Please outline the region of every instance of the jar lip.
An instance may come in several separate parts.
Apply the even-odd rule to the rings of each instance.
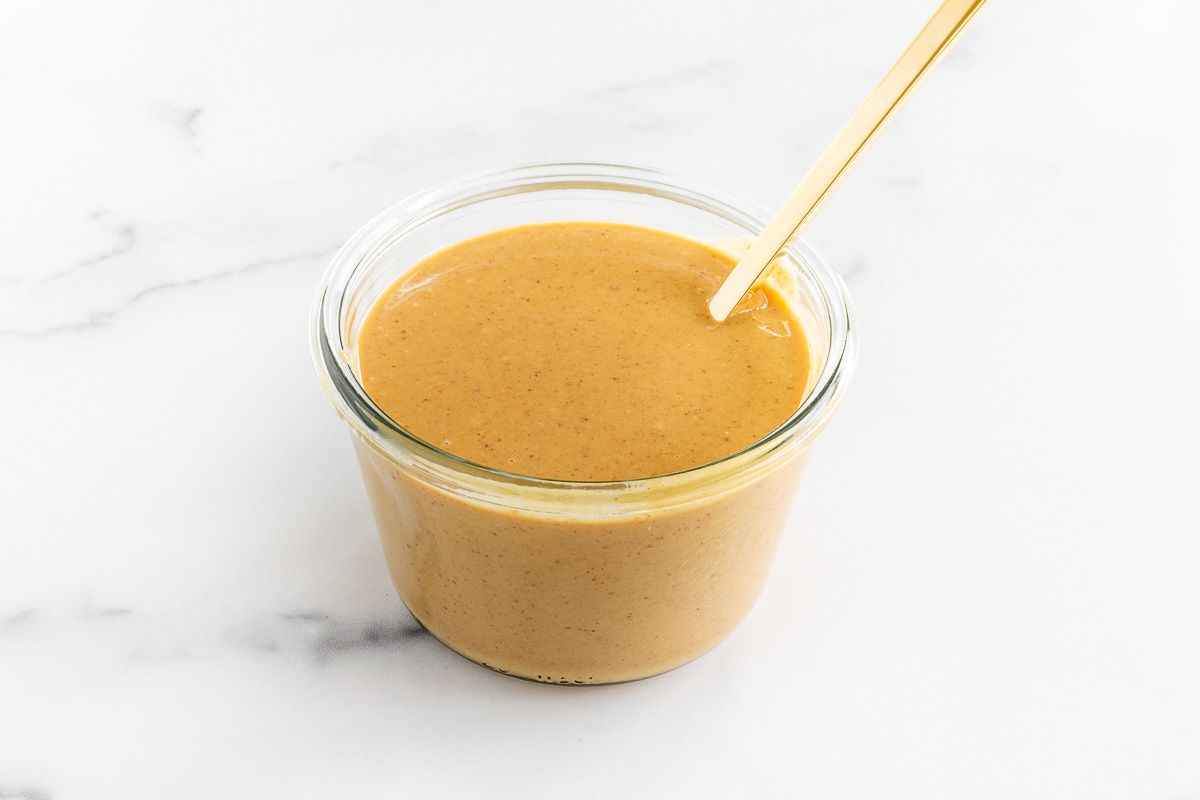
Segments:
[[[342,311],[355,276],[375,251],[442,214],[478,202],[532,190],[579,188],[652,194],[717,215],[755,235],[764,227],[767,214],[758,207],[691,180],[682,180],[655,168],[600,162],[542,162],[477,173],[415,193],[384,210],[354,233],[334,256],[317,289],[311,313],[311,351],[320,384],[341,416],[373,449],[429,477],[457,483],[486,483],[482,496],[500,487],[521,489],[523,500],[515,506],[527,506],[530,491],[608,496],[628,501],[630,491],[651,494],[657,489],[684,484],[707,493],[734,473],[756,472],[752,465],[805,444],[825,426],[845,391],[855,361],[856,347],[853,312],[845,285],[821,253],[801,239],[793,239],[785,250],[816,287],[829,318],[828,357],[808,396],[788,419],[761,439],[721,459],[668,474],[611,481],[572,481],[521,475],[481,465],[445,451],[405,430],[381,411],[364,391],[348,360],[341,355],[349,345],[343,339]]]

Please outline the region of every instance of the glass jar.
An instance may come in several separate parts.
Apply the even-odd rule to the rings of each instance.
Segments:
[[[764,584],[810,446],[843,398],[855,356],[851,310],[844,285],[822,256],[802,241],[792,241],[771,276],[805,328],[813,367],[805,398],[792,417],[755,444],[716,462],[664,476],[629,481],[571,482],[526,477],[472,464],[412,435],[388,418],[367,396],[357,374],[356,336],[375,298],[404,272],[444,246],[508,226],[559,221],[598,220],[652,227],[710,243],[745,241],[761,230],[767,216],[753,207],[652,170],[600,163],[547,163],[474,176],[405,199],[366,224],[338,251],[318,290],[312,315],[313,356],[322,388],[350,428],[394,584],[412,615],[448,647],[483,665],[514,676],[551,683],[584,684],[626,681],[655,675],[690,661],[719,643],[749,611]]]

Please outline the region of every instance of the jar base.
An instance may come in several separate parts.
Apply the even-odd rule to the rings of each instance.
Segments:
[[[611,686],[638,682],[670,673],[699,659],[718,646],[724,641],[725,636],[705,651],[682,662],[666,668],[635,677],[606,680],[585,680],[558,678],[551,676],[529,675],[507,670],[467,654],[449,643],[421,620],[401,598],[401,603],[412,618],[428,634],[449,651],[477,666],[483,667],[492,672],[520,681],[545,685],[583,687]]]

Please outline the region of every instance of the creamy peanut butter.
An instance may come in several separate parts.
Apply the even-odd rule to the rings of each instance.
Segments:
[[[708,317],[706,302],[732,265],[732,258],[704,244],[660,231],[616,224],[571,221],[501,230],[442,250],[414,267],[378,297],[357,338],[358,372],[367,394],[397,425],[448,453],[490,468],[541,478],[577,481],[629,480],[674,473],[719,460],[760,440],[787,419],[801,403],[809,376],[809,350],[799,322],[773,292],[758,290],[741,311],[719,326]],[[445,643],[474,660],[518,676],[562,683],[606,682],[645,677],[689,661],[721,640],[749,610],[766,578],[803,456],[708,500],[633,514],[574,516],[496,505],[463,496],[406,471],[360,442],[359,453],[394,582],[412,613]]]
[[[759,440],[798,408],[808,374],[808,350],[802,330],[783,305],[760,293],[755,307],[718,326],[709,317],[705,303],[732,265],[728,256],[703,244],[656,230],[611,224],[558,223],[507,229],[458,244],[420,263],[378,299],[358,337],[360,370],[365,391],[387,415],[416,436],[455,455],[489,467],[536,477],[584,481],[635,479],[675,472],[719,459]]]

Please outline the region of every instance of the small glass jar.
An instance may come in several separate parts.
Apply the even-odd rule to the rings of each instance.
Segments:
[[[514,676],[551,683],[584,684],[626,681],[655,675],[688,662],[718,644],[750,610],[767,576],[811,442],[827,423],[845,393],[855,354],[851,311],[844,284],[822,256],[801,240],[790,243],[772,277],[805,328],[813,371],[801,408],[765,438],[719,461],[665,476],[630,481],[572,482],[532,478],[472,464],[413,436],[387,417],[365,393],[357,373],[356,336],[375,298],[404,272],[444,246],[508,226],[571,220],[605,221],[652,227],[710,243],[743,241],[761,231],[766,215],[749,205],[651,170],[600,163],[547,163],[474,176],[405,199],[370,221],[340,249],[318,289],[312,317],[312,351],[321,386],[351,431],[393,582],[412,615],[448,647],[483,665]]]

